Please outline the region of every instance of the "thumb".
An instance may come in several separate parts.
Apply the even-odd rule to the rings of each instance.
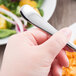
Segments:
[[[53,58],[55,58],[64,47],[68,42],[70,40],[71,34],[71,30],[69,28],[65,28],[61,30],[56,33],[49,39],[41,45],[42,49],[43,49],[47,52],[50,53]]]

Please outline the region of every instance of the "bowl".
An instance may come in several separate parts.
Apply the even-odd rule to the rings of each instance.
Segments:
[[[50,19],[54,12],[56,6],[57,0],[44,0],[44,2],[41,8],[43,9],[44,13],[44,14],[43,18],[47,21]],[[2,39],[0,39],[0,45],[2,45],[7,44],[9,37]]]

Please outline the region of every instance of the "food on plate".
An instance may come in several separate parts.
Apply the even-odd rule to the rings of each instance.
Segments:
[[[26,4],[27,4],[33,7],[37,7],[37,2],[34,0],[21,0],[19,4],[21,6],[25,5]]]
[[[20,32],[26,31],[26,29],[32,27],[32,24],[28,23],[25,19],[21,17],[20,13],[20,9],[22,6],[27,4],[31,6],[40,14],[41,14],[42,17],[44,14],[43,10],[40,8],[42,5],[44,1],[45,0],[0,0],[0,39],[2,39],[17,33]]]
[[[2,8],[6,10],[8,10],[8,8],[2,4],[1,6],[0,4],[0,8]]]
[[[0,35],[0,39],[5,38],[3,37],[7,37],[11,35],[16,34],[16,31],[15,30],[5,29],[0,29],[0,33],[1,31]]]
[[[66,52],[67,56],[69,60],[69,67],[63,67],[63,72],[62,76],[76,76],[76,52]]]
[[[66,54],[69,60],[69,67],[63,67],[63,71],[62,76],[76,76],[76,52],[70,52],[66,51]],[[75,40],[73,42],[76,46],[76,40]]]
[[[4,18],[0,17],[0,29],[6,29],[7,28],[6,24],[6,20]]]
[[[73,43],[76,45],[76,41],[75,39]]]

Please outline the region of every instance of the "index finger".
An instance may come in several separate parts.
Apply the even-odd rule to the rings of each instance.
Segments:
[[[51,35],[50,35],[44,31],[38,28],[33,28],[29,30],[28,29],[29,34],[30,32],[36,41],[38,45],[39,43],[39,45],[46,41],[47,40],[48,40]]]

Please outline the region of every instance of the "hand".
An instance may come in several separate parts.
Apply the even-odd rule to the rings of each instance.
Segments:
[[[69,62],[66,55],[64,50],[63,49],[66,44],[69,40],[71,35],[71,31],[67,28],[65,28],[61,30],[56,33],[51,37],[50,36],[50,35],[44,32],[37,28],[33,28],[35,29],[32,29],[23,33],[20,33],[11,37],[8,42],[4,55],[1,71],[2,76],[61,76],[62,74],[62,66],[68,67],[69,63]]]

